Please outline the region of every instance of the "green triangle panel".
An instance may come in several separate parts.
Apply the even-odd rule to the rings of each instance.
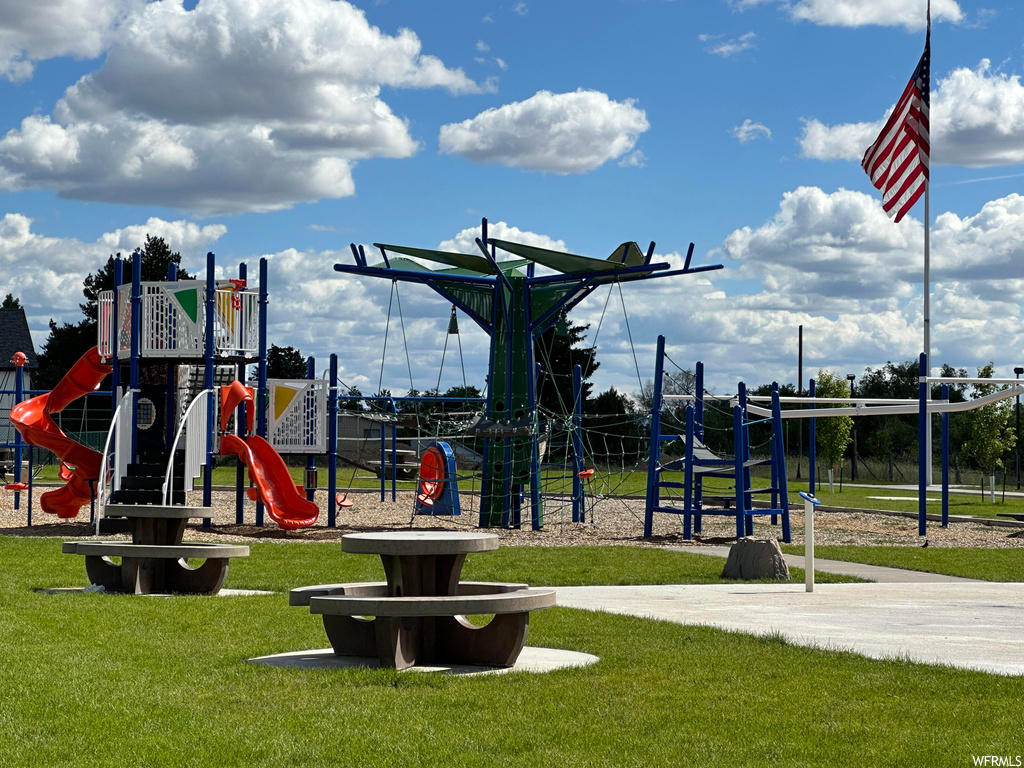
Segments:
[[[192,322],[196,324],[198,317],[198,290],[194,288],[190,289],[184,289],[176,291],[172,291],[171,294]]]
[[[554,284],[555,285],[537,285],[532,288],[530,295],[530,320],[531,324],[535,322],[570,292],[579,288],[574,284],[570,286]]]

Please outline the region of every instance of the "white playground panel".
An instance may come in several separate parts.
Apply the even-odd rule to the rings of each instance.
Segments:
[[[144,357],[202,358],[204,353],[203,342],[206,323],[206,282],[197,280],[171,282],[142,282],[140,354]],[[258,293],[236,289],[229,283],[218,281],[214,299],[214,354],[218,356],[235,356],[252,355],[258,353],[258,332],[259,328]],[[117,308],[118,328],[114,328],[114,291],[102,291],[99,296],[99,351],[102,356],[112,356],[115,339],[118,359],[128,359],[130,355],[131,307],[131,284],[124,284],[117,290]]]
[[[297,380],[271,379],[266,382],[269,398],[267,410],[267,439],[279,453],[327,453],[326,438],[327,382],[323,380]]]

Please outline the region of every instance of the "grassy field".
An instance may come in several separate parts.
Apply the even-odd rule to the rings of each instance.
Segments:
[[[1024,582],[1024,549],[988,549],[861,546],[816,546],[814,553],[817,558],[832,559],[936,573],[990,581]],[[803,546],[782,545],[783,551],[794,554],[803,554]]]
[[[228,587],[279,589],[274,596],[154,599],[92,594],[41,595],[32,588],[81,585],[85,576],[80,558],[59,555],[57,540],[1,538],[0,553],[8,571],[0,586],[0,648],[0,759],[10,766],[232,766],[236,765],[511,766],[845,765],[970,766],[972,754],[1020,754],[1020,702],[1024,696],[1024,680],[796,647],[781,640],[561,608],[538,612],[530,623],[530,644],[595,653],[602,660],[592,667],[548,673],[466,678],[364,670],[288,670],[246,664],[251,656],[326,646],[320,622],[303,609],[288,608],[285,589],[301,584],[380,577],[380,566],[371,558],[341,554],[336,544],[254,544],[251,558],[232,564]],[[526,579],[534,583],[629,583],[638,580],[714,580],[722,560],[654,550],[508,548],[469,559],[466,578]]]

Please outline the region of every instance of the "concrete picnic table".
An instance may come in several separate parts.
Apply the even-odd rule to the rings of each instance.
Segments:
[[[525,644],[530,611],[555,605],[554,589],[532,589],[521,583],[459,581],[467,554],[497,550],[498,536],[490,533],[449,531],[389,531],[385,532],[347,534],[342,537],[342,550],[347,553],[380,555],[385,570],[386,582],[315,585],[291,590],[290,605],[309,606],[310,612],[322,616],[326,632],[336,655],[377,657],[382,665],[401,669],[416,665],[440,663],[512,667]],[[474,626],[465,615],[495,614],[486,626]]]

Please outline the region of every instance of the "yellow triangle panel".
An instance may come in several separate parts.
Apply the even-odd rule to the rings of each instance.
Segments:
[[[281,385],[275,387],[274,396],[274,406],[275,420],[279,419],[297,395],[299,390],[293,388],[288,386]]]

